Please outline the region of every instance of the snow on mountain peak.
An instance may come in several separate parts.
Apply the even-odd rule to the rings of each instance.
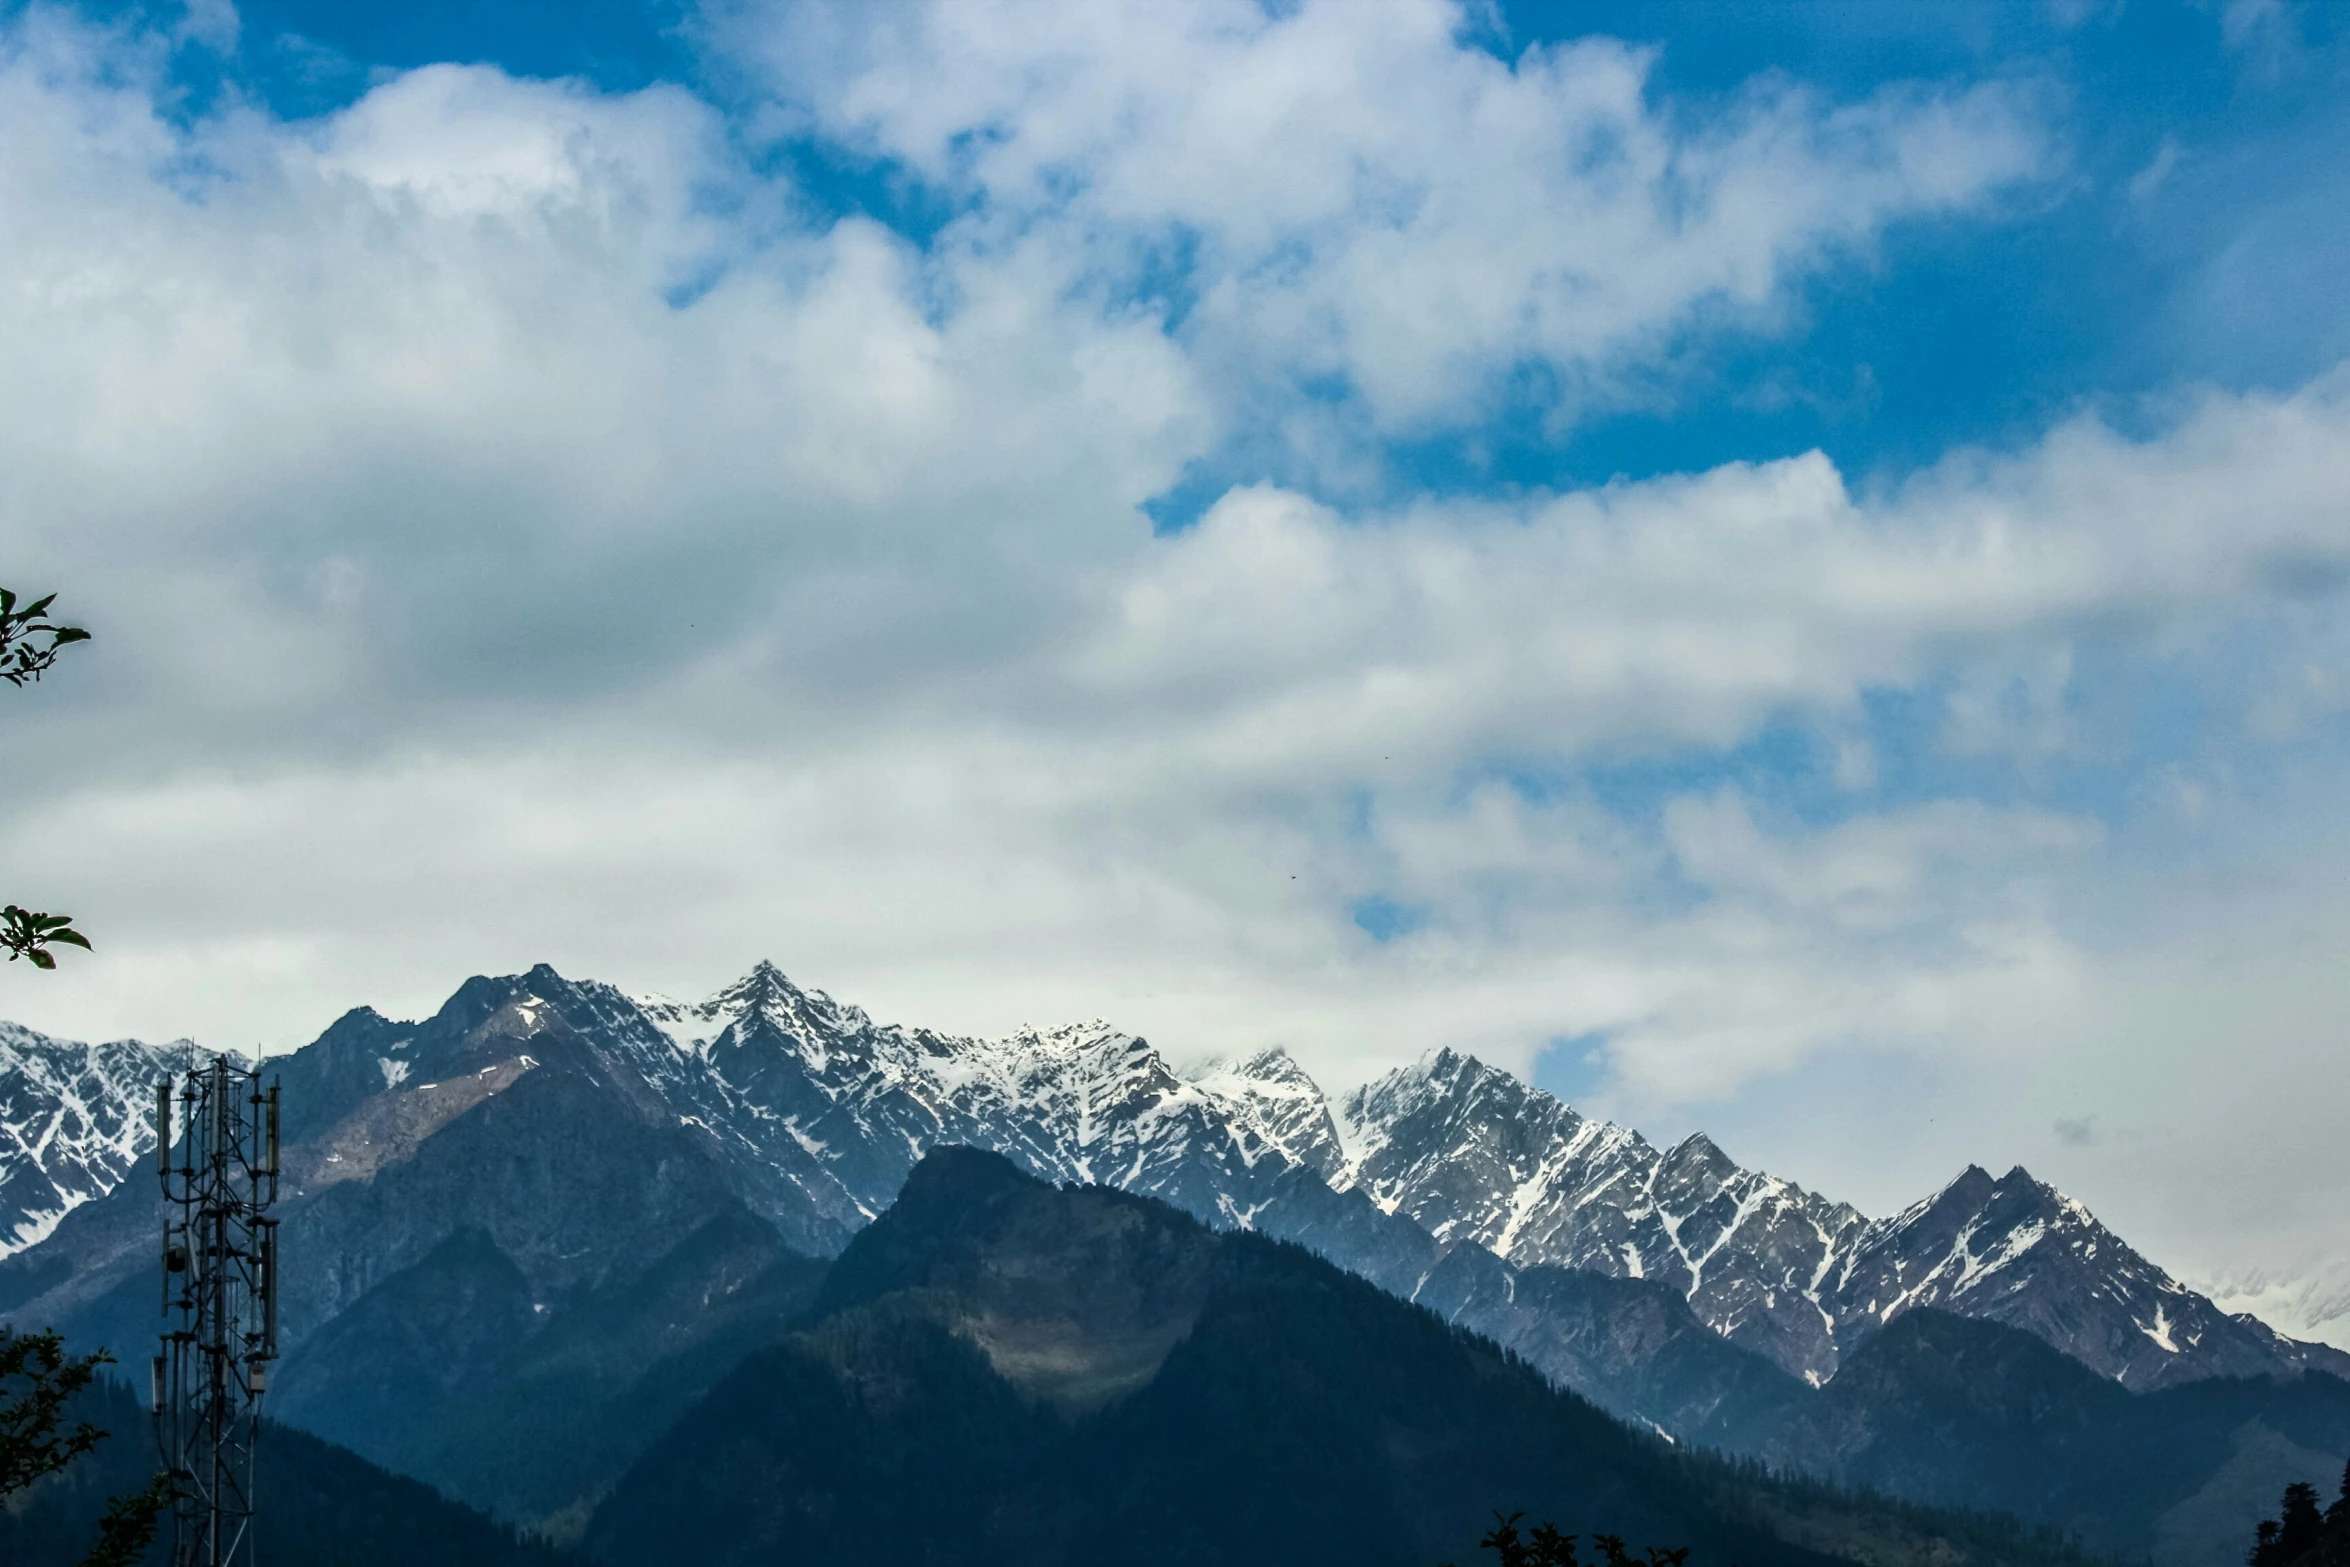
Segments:
[[[159,1047],[129,1040],[92,1044],[54,1038],[12,1023],[0,1022],[0,1257],[44,1240],[69,1211],[113,1188],[126,1170],[155,1145],[151,1113],[154,1083],[184,1068],[194,1047],[187,1040]]]

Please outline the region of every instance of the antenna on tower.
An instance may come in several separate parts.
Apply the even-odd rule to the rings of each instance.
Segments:
[[[152,1365],[152,1402],[163,1463],[171,1482],[172,1567],[230,1567],[253,1562],[254,1453],[268,1362],[277,1358],[278,1279],[277,1220],[267,1214],[279,1192],[280,1088],[222,1054],[157,1085],[158,1168],[166,1207],[163,1241],[163,1313],[170,1321]]]

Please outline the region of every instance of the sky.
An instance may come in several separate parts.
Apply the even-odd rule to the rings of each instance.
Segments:
[[[0,695],[0,894],[74,916],[96,945],[51,975],[0,969],[0,1015],[55,1034],[291,1049],[354,1005],[424,1015],[469,975],[529,967],[699,996],[764,959],[885,1019],[977,1033],[1100,1015],[1182,1059],[1280,1044],[1337,1087],[1451,1045],[1664,1140],[1703,1127],[1736,1157],[1883,1215],[1977,1163],[2052,1180],[2184,1278],[2350,1342],[2350,8],[2276,0],[2018,0],[2013,5],[1448,3],[1444,0],[510,0],[476,4],[94,3],[0,8],[0,573],[95,633],[35,689]]]

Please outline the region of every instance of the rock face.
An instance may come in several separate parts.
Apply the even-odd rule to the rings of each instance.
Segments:
[[[2027,1173],[1968,1172],[1932,1198],[1881,1222],[1735,1161],[1702,1135],[1666,1149],[1446,1050],[1334,1101],[1280,1051],[1178,1071],[1146,1041],[1096,1022],[983,1041],[882,1024],[763,965],[711,998],[690,1004],[565,979],[550,969],[466,983],[431,1020],[402,1024],[361,1008],[279,1063],[289,1108],[286,1338],[295,1347],[392,1279],[426,1264],[531,1307],[496,1353],[513,1355],[549,1319],[646,1276],[706,1226],[754,1221],[778,1255],[833,1256],[889,1205],[925,1150],[953,1144],[989,1149],[1052,1182],[1109,1185],[1156,1197],[1212,1224],[1286,1238],[1497,1339],[1610,1408],[1669,1430],[1718,1435],[1781,1395],[1766,1370],[1819,1385],[1864,1335],[1920,1305],[2017,1326],[2132,1389],[2218,1376],[2350,1369],[2350,1355],[2285,1339],[2186,1290]],[[146,1269],[155,1205],[141,1182],[94,1202],[152,1142],[144,1108],[166,1053],[135,1044],[78,1047],[13,1029],[0,1034],[0,1185],[19,1235],[55,1234],[0,1264],[0,1310],[130,1342],[153,1332]],[[422,1279],[405,1299],[439,1299]]]
[[[69,1211],[112,1190],[139,1156],[153,1149],[153,1085],[185,1058],[186,1046],[154,1047],[128,1040],[94,1045],[57,1039],[0,1021],[0,1258],[22,1250],[46,1238]]]
[[[1832,1373],[1836,1362],[1835,1319],[1821,1292],[1843,1250],[1867,1225],[1860,1214],[1779,1179],[1742,1169],[1702,1134],[1662,1151],[1631,1130],[1581,1116],[1571,1107],[1471,1058],[1443,1051],[1347,1096],[1340,1110],[1357,1153],[1341,1182],[1364,1190],[1386,1210],[1406,1214],[1442,1241],[1473,1241],[1511,1262],[1586,1270],[1668,1283],[1715,1332],[1816,1383]]]
[[[1337,1178],[1448,1241],[1474,1241],[1514,1264],[1560,1266],[1670,1283],[1714,1331],[1816,1385],[1832,1375],[1852,1344],[1911,1308],[1927,1306],[2022,1328],[2106,1376],[2138,1391],[2214,1376],[2289,1375],[2312,1368],[2350,1376],[2350,1356],[2324,1345],[2295,1343],[2249,1317],[2230,1316],[2140,1256],[2072,1200],[2018,1168],[1997,1179],[1972,1166],[1938,1194],[1880,1222],[1773,1177],[1741,1168],[1702,1134],[1662,1151],[1631,1130],[1583,1117],[1562,1103],[1472,1059],[1444,1050],[1346,1097],[1339,1109],[1355,1159]]]

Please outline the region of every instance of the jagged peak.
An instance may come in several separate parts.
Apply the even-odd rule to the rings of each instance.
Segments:
[[[2067,1212],[2079,1210],[2079,1206],[2052,1186],[2033,1177],[2023,1165],[2017,1162],[1990,1184],[1991,1198],[2023,1203],[2034,1208],[2052,1207]]]
[[[831,1002],[831,998],[820,991],[811,991],[797,985],[772,961],[760,958],[744,975],[722,987],[709,998],[705,1005],[715,1005],[794,1000]]]
[[[1001,1039],[966,1041],[964,1054],[997,1062],[995,1072],[1022,1077],[1045,1065],[1102,1080],[1161,1080],[1166,1086],[1192,1090],[1190,1082],[1175,1071],[1147,1038],[1121,1030],[1104,1020],[1096,1019],[1041,1030],[1026,1026]]]
[[[1940,1206],[1946,1198],[1979,1206],[1997,1192],[2000,1184],[1981,1165],[1970,1162],[1942,1188],[1918,1205],[1921,1210]]]
[[[1132,1037],[1106,1019],[1097,1016],[1079,1020],[1051,1025],[1024,1023],[1014,1030],[1014,1036],[1050,1039],[1069,1039],[1085,1037]]]
[[[1255,1086],[1266,1086],[1287,1089],[1311,1086],[1318,1097],[1321,1091],[1310,1075],[1283,1046],[1276,1044],[1242,1055],[1212,1054],[1196,1058],[1184,1064],[1181,1075],[1194,1082],[1227,1081]]]
[[[1514,1076],[1450,1046],[1442,1045],[1431,1047],[1409,1064],[1394,1069],[1360,1088],[1353,1097],[1421,1100],[1433,1094],[1410,1092],[1416,1088],[1451,1095],[1500,1077],[1516,1084]]]
[[[1664,1152],[1663,1165],[1674,1168],[1697,1165],[1718,1176],[1723,1173],[1744,1173],[1742,1168],[1716,1142],[1703,1132],[1692,1132]]]
[[[871,1028],[871,1018],[860,1008],[837,1000],[825,991],[796,984],[771,960],[761,959],[743,976],[725,986],[697,1006],[685,1009],[690,1013],[707,1019],[761,1017],[775,1024],[811,1022],[851,1032]]]
[[[2103,1228],[2085,1206],[2053,1185],[2035,1177],[2018,1162],[1996,1183],[2001,1190],[2007,1192],[2022,1191],[2057,1209],[2075,1222]]]
[[[1425,1050],[1410,1070],[1417,1075],[1431,1080],[1444,1079],[1457,1080],[1479,1076],[1493,1070],[1474,1057],[1444,1044]]]

